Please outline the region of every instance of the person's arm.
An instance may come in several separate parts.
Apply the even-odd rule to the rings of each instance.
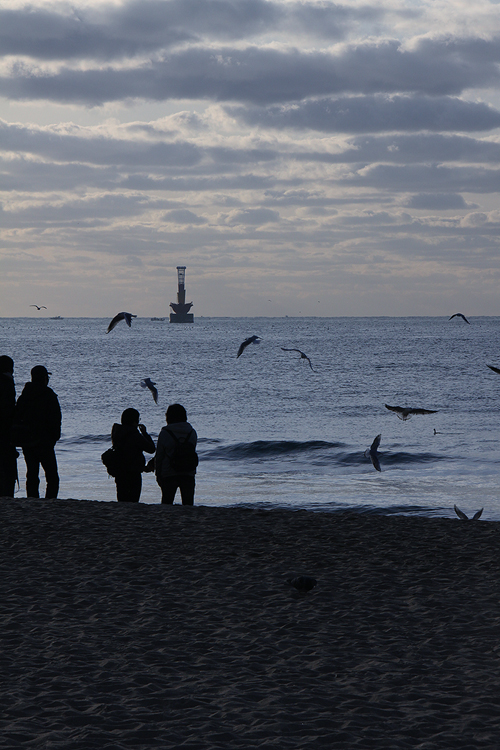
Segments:
[[[139,430],[141,435],[142,441],[142,450],[148,453],[154,453],[156,449],[155,443],[151,437],[148,433],[145,426],[143,424],[139,424]]]

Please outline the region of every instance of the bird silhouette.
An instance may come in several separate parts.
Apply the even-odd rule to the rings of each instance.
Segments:
[[[312,371],[316,372],[313,367],[310,359],[305,353],[298,349],[294,348],[285,348],[281,347],[282,351],[287,351],[287,352],[291,351],[299,353],[301,358],[307,360]]]
[[[399,419],[405,421],[411,418],[412,415],[421,415],[426,414],[437,413],[437,410],[430,410],[419,408],[404,407],[396,406],[392,406],[385,404],[386,408],[396,413]]]
[[[29,305],[32,307],[36,307],[39,312],[42,309],[47,309],[47,307],[43,305],[41,306],[34,304]]]
[[[466,323],[470,324],[470,323],[465,316],[461,313],[457,313],[450,316],[449,320],[454,319],[452,318],[458,317],[462,318]]]
[[[298,591],[301,593],[306,593],[313,589],[317,585],[317,581],[315,578],[307,576],[297,576],[299,577],[291,578],[287,579],[287,582],[291,585]]]
[[[500,374],[500,368],[497,368],[493,366],[489,365],[487,365],[491,370],[498,374]]]
[[[465,521],[474,520],[478,520],[480,517],[482,513],[484,508],[482,508],[474,514],[472,518],[470,520],[469,518],[466,514],[457,507],[457,505],[454,505],[454,509],[460,520]]]
[[[149,377],[142,380],[139,384],[144,388],[148,388],[151,392],[154,400],[157,405],[158,401],[158,391],[156,387],[155,387],[157,383],[153,382]]]
[[[246,339],[241,343],[237,354],[237,358],[241,356],[246,347],[253,343],[258,344],[260,343],[260,337],[256,335],[254,335]]]
[[[365,457],[370,458],[371,461],[374,467],[377,471],[381,472],[381,469],[378,454],[378,448],[380,444],[381,438],[381,434],[376,436],[371,445],[365,452]]]
[[[127,312],[120,312],[112,319],[108,326],[107,333],[114,329],[117,324],[124,319],[128,326],[131,327],[131,322],[133,317],[134,318],[138,316]]]

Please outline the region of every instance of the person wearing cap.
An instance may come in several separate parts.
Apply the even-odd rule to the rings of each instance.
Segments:
[[[21,435],[15,445],[21,445],[26,463],[26,497],[39,498],[39,472],[41,464],[45,474],[46,482],[45,499],[57,499],[59,487],[59,479],[55,446],[61,435],[61,411],[57,395],[48,385],[50,374],[43,365],[37,365],[31,369],[31,382],[26,383],[22,392],[18,399],[14,414],[14,424],[13,433]]]
[[[18,453],[12,443],[11,434],[16,398],[15,384],[13,375],[14,369],[14,362],[10,356],[2,355],[0,359],[0,497],[13,497],[17,475],[17,461]]]

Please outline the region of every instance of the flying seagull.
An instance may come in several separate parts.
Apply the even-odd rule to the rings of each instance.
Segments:
[[[430,410],[419,408],[404,407],[396,406],[392,406],[385,404],[385,407],[389,410],[393,411],[397,414],[398,418],[404,421],[410,419],[412,415],[419,415],[426,414],[437,413],[438,410]]]
[[[300,354],[301,358],[307,360],[312,371],[316,372],[312,366],[310,358],[303,352],[301,350],[294,348],[285,348],[281,347],[282,351],[292,351],[297,352]]]
[[[457,314],[453,314],[449,319],[450,320],[456,317],[459,317],[463,319],[466,323],[470,324],[470,323],[465,316],[461,313],[455,313]]]
[[[153,382],[149,377],[144,379],[140,382],[140,385],[144,388],[148,388],[151,392],[153,396],[153,398],[156,404],[158,403],[158,391],[156,387],[155,388],[156,384],[157,383]]]
[[[32,304],[28,306],[36,307],[39,312],[42,309],[47,309],[47,307],[42,305],[43,306],[39,306],[35,304]]]
[[[497,368],[493,366],[489,365],[487,365],[491,370],[498,374],[500,374],[500,368]]]
[[[127,312],[120,312],[112,319],[108,326],[107,333],[114,329],[117,324],[124,319],[128,326],[131,327],[131,322],[133,317],[134,318],[138,316]]]
[[[365,457],[370,458],[374,468],[381,473],[381,469],[378,454],[378,448],[380,444],[381,438],[381,434],[376,436],[371,445],[370,448],[365,451]]]
[[[242,342],[240,346],[237,354],[237,358],[240,357],[243,352],[247,346],[253,343],[257,344],[260,343],[260,337],[256,335],[253,335]]]
[[[460,520],[465,521],[474,520],[478,520],[480,517],[482,513],[484,508],[482,508],[473,515],[472,519],[468,519],[470,518],[454,504],[454,509]]]
[[[295,589],[301,593],[307,593],[315,587],[317,583],[316,579],[308,576],[298,576],[298,577],[287,579],[287,582],[295,588]]]

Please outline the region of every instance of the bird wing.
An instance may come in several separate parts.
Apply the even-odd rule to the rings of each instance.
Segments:
[[[114,329],[114,328],[118,323],[120,320],[124,319],[126,313],[120,312],[112,319],[108,326],[107,333]]]
[[[454,504],[454,509],[456,513],[460,519],[465,521],[469,520],[467,515],[462,511],[455,505]]]
[[[380,434],[376,436],[371,445],[370,451],[371,450],[372,450],[376,451],[378,448],[380,444],[381,440],[381,434]]]
[[[124,311],[123,316],[129,328],[130,327],[131,327],[132,318],[136,318],[138,316],[127,312],[125,312]]]
[[[156,387],[152,384],[150,387],[154,400],[157,405],[158,402],[158,391]]]
[[[237,358],[240,357],[246,347],[247,346],[248,346],[250,342],[249,340],[245,340],[245,341],[241,343],[239,349],[238,348]]]
[[[497,368],[493,366],[489,365],[487,365],[491,370],[498,374],[500,374],[500,368]]]
[[[377,450],[380,444],[381,440],[381,434],[379,434],[374,439],[369,450],[369,456],[374,467],[377,471],[381,472],[380,462],[377,454]]]
[[[401,413],[405,410],[401,407],[397,406],[392,406],[385,404],[385,406],[387,409],[397,413]]]
[[[436,413],[439,411],[437,410],[429,410],[421,408],[413,408],[408,410],[409,413],[418,415]]]
[[[478,520],[480,517],[484,509],[485,508],[482,508],[474,514],[472,520]]]

